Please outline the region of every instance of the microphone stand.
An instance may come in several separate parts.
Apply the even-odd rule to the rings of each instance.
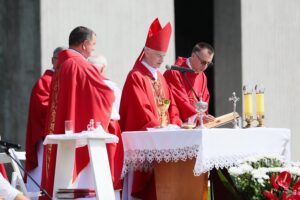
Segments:
[[[47,191],[38,184],[30,174],[29,176],[29,174],[19,162],[12,156],[10,150],[9,152],[10,148],[11,147],[3,146],[5,147],[4,150],[7,155],[19,166],[17,167],[20,167],[25,174],[27,176],[31,179],[36,186],[40,189],[41,193],[42,196],[46,196],[49,200],[52,200],[52,198],[47,192]]]
[[[186,72],[182,72],[183,76],[191,89],[192,89],[192,91],[198,101],[200,101],[200,99],[198,95],[196,93],[191,83],[187,77]]]
[[[198,113],[199,121],[200,119],[200,124],[199,128],[202,129],[206,127],[203,124],[203,117],[201,112],[204,111],[205,111],[204,108],[207,109],[207,103],[202,101],[202,96],[199,97],[196,93],[191,83],[187,77],[186,72],[182,72],[183,76],[191,89],[192,89],[192,91],[198,101],[196,104],[196,109]]]

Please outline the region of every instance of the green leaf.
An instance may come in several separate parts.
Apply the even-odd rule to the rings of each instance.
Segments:
[[[228,180],[223,174],[221,171],[222,170],[217,170],[218,175],[223,184],[228,191],[233,194],[236,200],[242,200],[242,199],[239,195],[237,190],[236,189]]]

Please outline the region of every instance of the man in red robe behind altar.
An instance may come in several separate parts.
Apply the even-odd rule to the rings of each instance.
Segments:
[[[204,42],[200,42],[195,45],[189,58],[178,57],[175,63],[176,66],[193,69],[196,73],[187,72],[181,73],[183,72],[173,70],[169,70],[165,71],[164,76],[167,81],[172,92],[180,113],[181,121],[189,123],[194,123],[196,119],[197,113],[195,106],[195,103],[198,102],[200,97],[201,97],[203,101],[209,103],[210,95],[207,86],[207,78],[204,72],[208,66],[212,64],[212,60],[214,55],[214,50],[212,46]],[[203,117],[204,123],[211,121],[215,118],[205,112]]]
[[[49,101],[50,89],[53,73],[54,75],[54,67],[56,64],[58,53],[65,49],[62,47],[57,47],[53,52],[52,62],[53,68],[46,70],[44,74],[39,78],[35,84],[32,89],[30,100],[28,116],[26,138],[26,153],[25,168],[34,179],[38,183],[40,184],[41,178],[42,160],[43,152],[43,145],[45,125],[46,118]],[[27,188],[29,192],[40,191],[33,183],[31,179],[27,179]]]
[[[90,119],[94,119],[95,122],[100,122],[104,130],[108,131],[113,102],[115,98],[112,90],[103,82],[103,78],[95,67],[90,64],[87,59],[91,54],[96,43],[96,34],[88,28],[80,26],[76,28],[70,33],[69,40],[69,49],[63,51],[59,54],[55,73],[52,81],[49,106],[46,123],[46,134],[65,134],[64,124],[65,120],[72,120],[74,124],[74,133],[79,133],[87,129]],[[53,187],[55,170],[56,156],[56,145],[45,145],[43,164],[42,185],[51,196],[53,193]],[[76,182],[78,177],[86,170],[90,160],[87,146],[76,149],[75,156],[75,162],[73,174],[73,181]],[[86,181],[92,180],[95,177],[81,177]],[[41,199],[47,199],[45,197]]]
[[[121,130],[118,122],[120,119],[119,110],[121,94],[121,90],[116,83],[106,77],[105,71],[107,67],[107,62],[106,58],[102,55],[93,55],[88,58],[88,61],[96,67],[101,75],[104,77],[104,83],[110,87],[114,92],[115,100],[113,104],[111,115],[111,119],[108,128],[108,132],[116,135],[120,138],[118,143],[112,143],[106,144],[108,155],[109,162],[112,175],[113,183],[114,191],[115,189],[116,200],[121,196],[118,193],[118,191],[122,190],[123,185],[122,184],[121,175],[123,164],[123,156],[124,156],[122,140],[121,135]]]
[[[121,117],[120,124],[122,131],[137,131],[160,126],[162,122],[162,115],[167,115],[168,124],[176,124],[180,126],[182,122],[179,117],[179,113],[171,92],[165,79],[158,70],[161,65],[162,64],[167,51],[172,30],[170,22],[162,28],[158,19],[155,19],[150,26],[145,46],[137,60],[133,68],[129,73],[126,80],[122,93],[120,108],[120,113]],[[152,199],[156,199],[155,182],[153,172],[148,173],[138,171],[134,173],[132,188],[132,191],[128,191],[133,196],[144,200]],[[161,105],[164,100],[170,100],[170,106],[165,114],[161,109]]]

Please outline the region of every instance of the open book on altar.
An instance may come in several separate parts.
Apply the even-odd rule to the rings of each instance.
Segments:
[[[205,127],[209,128],[213,128],[221,126],[233,121],[233,120],[238,118],[240,117],[238,113],[236,112],[231,112],[233,113],[229,113],[215,118],[214,121],[207,123],[204,124]]]

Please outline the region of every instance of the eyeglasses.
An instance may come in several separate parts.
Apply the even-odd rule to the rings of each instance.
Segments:
[[[204,60],[196,53],[194,53],[198,58],[201,64],[203,65],[207,65],[208,67],[213,65],[213,62],[209,62]]]

